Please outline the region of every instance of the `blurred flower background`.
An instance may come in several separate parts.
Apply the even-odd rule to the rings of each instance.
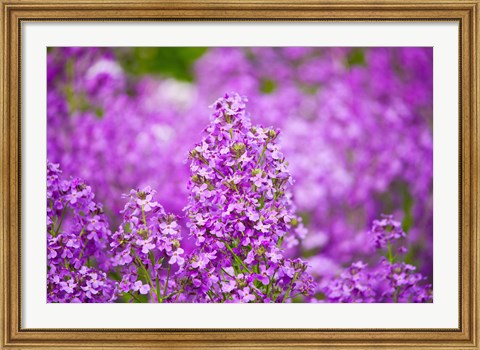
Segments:
[[[351,265],[357,261],[372,263],[371,232],[383,224],[372,222],[383,214],[391,215],[400,223],[408,249],[403,261],[414,266],[432,283],[433,205],[432,200],[433,156],[432,110],[433,78],[432,48],[313,48],[309,47],[261,48],[88,48],[48,48],[48,160],[61,165],[64,175],[83,178],[91,187],[97,202],[101,203],[112,227],[118,226],[122,219],[118,214],[125,204],[121,195],[135,188],[149,186],[157,191],[156,199],[167,211],[184,218],[183,209],[187,204],[190,170],[185,161],[189,150],[200,140],[202,130],[208,125],[211,112],[207,107],[226,92],[234,91],[249,97],[248,109],[253,123],[280,129],[279,142],[295,182],[292,187],[293,201],[306,229],[306,238],[288,253],[307,261],[320,289],[347,268],[364,269],[363,265]],[[185,218],[179,224],[186,227]]]

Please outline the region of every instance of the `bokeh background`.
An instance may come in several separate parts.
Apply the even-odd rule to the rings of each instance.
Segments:
[[[308,231],[306,239],[291,253],[306,258],[317,281],[336,275],[355,260],[369,261],[370,253],[367,233],[373,220],[383,214],[393,214],[406,231],[409,248],[405,261],[415,265],[431,282],[433,229],[432,188],[433,169],[432,96],[433,48],[311,48],[307,47],[263,48],[86,48],[48,48],[48,159],[61,165],[65,175],[83,178],[89,184],[108,215],[113,231],[120,222],[124,199],[120,196],[131,189],[148,185],[157,190],[157,198],[167,211],[183,216],[182,208],[187,204],[189,168],[185,161],[188,150],[200,140],[202,131],[209,123],[209,105],[226,92],[234,91],[246,96],[253,123],[282,129],[280,142],[294,178],[293,199]]]

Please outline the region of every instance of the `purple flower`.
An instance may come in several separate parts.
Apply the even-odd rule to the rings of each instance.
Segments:
[[[47,272],[47,301],[63,303],[78,302],[112,302],[117,298],[116,283],[107,278],[107,273],[110,267],[110,257],[105,248],[111,233],[100,204],[93,201],[94,196],[89,186],[80,179],[74,178],[67,180],[62,180],[60,167],[47,161],[47,218],[47,255],[48,259]],[[90,268],[85,265],[94,263],[99,269]]]
[[[431,302],[432,298],[431,284],[426,283],[426,278],[421,274],[416,272],[415,266],[401,262],[395,262],[390,248],[387,257],[381,256],[376,264],[369,267],[361,261],[354,262],[338,276],[325,281],[321,291],[325,294],[327,302],[386,302],[390,303]],[[403,237],[403,233],[398,222],[393,221],[391,217],[384,216],[384,220],[374,220],[372,228],[374,236],[379,238],[375,242],[390,242]],[[406,252],[407,248],[401,246],[402,250]]]
[[[274,277],[274,275],[275,271],[273,267],[266,268],[266,266],[262,264],[260,266],[260,272],[257,276],[257,279],[263,283],[264,285],[268,285],[270,283],[270,279]]]
[[[131,275],[135,278],[142,277],[133,284],[129,278],[122,280],[122,292],[130,296],[136,292],[143,294],[148,294],[151,288],[153,292],[150,302],[168,302],[177,286],[169,276],[184,263],[184,251],[180,246],[182,238],[176,215],[167,214],[161,205],[154,200],[155,192],[149,186],[142,189],[131,190],[129,194],[124,196],[128,200],[122,212],[123,220],[118,229],[111,237],[111,244],[113,255],[113,264],[121,275]]]
[[[406,236],[401,226],[400,222],[393,220],[393,215],[382,215],[382,219],[373,221],[372,227],[369,232],[371,239],[372,245],[377,249],[385,248],[389,244],[393,243],[397,240]]]
[[[183,265],[183,264],[185,260],[181,255],[185,252],[184,251],[182,248],[178,248],[178,249],[173,252],[172,251],[171,257],[169,261],[169,264],[173,264],[177,263],[179,265]]]
[[[148,294],[148,293],[150,290],[150,285],[146,284],[143,284],[143,282],[139,280],[134,283],[132,289],[133,291],[137,291],[141,294]]]
[[[165,234],[169,235],[173,235],[177,233],[179,228],[178,224],[175,221],[168,224],[164,222],[160,224],[160,227]]]
[[[279,156],[280,148],[276,142],[280,131],[253,125],[245,110],[246,99],[235,93],[227,94],[212,105],[214,109],[210,124],[206,129],[202,140],[189,153],[191,176],[188,187],[191,192],[188,205],[185,210],[190,220],[190,236],[195,239],[196,247],[181,269],[177,277],[177,284],[181,283],[188,296],[184,300],[196,302],[233,302],[240,296],[242,301],[255,301],[254,290],[265,300],[276,302],[288,301],[300,294],[310,295],[313,291],[313,280],[307,276],[304,262],[285,259],[281,247],[284,240],[293,245],[298,241],[297,228],[303,227],[300,218],[296,217],[289,190],[291,177],[286,166],[284,157]],[[283,272],[288,265],[288,273]]]
[[[428,48],[210,48],[192,67],[194,83],[182,83],[170,78],[131,75],[122,68],[122,61],[130,51],[105,48],[52,48],[47,55],[48,158],[62,165],[64,179],[57,177],[58,165],[50,165],[47,176],[47,224],[49,284],[53,289],[60,272],[88,265],[105,272],[113,270],[121,276],[125,268],[142,268],[130,248],[134,246],[144,258],[143,262],[153,278],[158,275],[162,293],[165,284],[170,293],[184,289],[181,294],[164,301],[234,301],[238,294],[221,296],[220,287],[211,287],[208,272],[213,266],[232,267],[239,264],[229,247],[248,268],[236,266],[232,276],[245,275],[239,286],[247,285],[264,300],[281,301],[292,279],[281,268],[290,257],[315,255],[308,260],[316,282],[323,286],[344,267],[359,259],[368,262],[368,272],[380,265],[368,248],[371,244],[393,264],[408,259],[417,265],[416,273],[432,278],[432,209],[433,141],[432,122],[433,50]],[[180,236],[168,229],[168,234],[177,237],[166,241],[156,236],[144,250],[135,241],[145,241],[158,214],[153,198],[136,198],[141,202],[132,205],[129,219],[117,215],[124,205],[121,193],[146,183],[157,190],[163,207],[178,217],[178,229],[187,227],[193,243],[182,241],[186,261],[190,261],[192,248],[206,253],[219,250],[200,275],[188,274],[173,263],[167,284],[168,262]],[[194,149],[189,140],[196,140],[206,123],[201,110],[218,92],[235,89],[249,96],[248,110],[257,126],[252,124],[246,110],[246,100],[231,94],[213,103],[214,115],[201,140]],[[368,235],[363,234],[372,218],[388,209],[396,218],[403,216],[402,226],[406,235],[397,238],[381,223]],[[278,270],[279,287],[266,298],[266,291],[247,278],[256,276],[265,256],[268,266]],[[195,187],[202,188],[197,200],[201,205],[198,222],[193,217],[196,206],[183,218],[182,209]],[[185,167],[177,156],[191,149],[205,157]],[[50,289],[63,302],[79,302],[82,296],[62,300],[65,291]],[[297,277],[293,284],[293,294],[310,285]],[[198,297],[193,297],[189,288],[193,280],[200,284]],[[213,274],[222,282],[231,280],[218,267]],[[403,284],[412,272],[393,275]],[[149,224],[142,226],[142,204]],[[419,291],[427,301],[431,291]],[[307,228],[295,218],[299,212]],[[122,221],[132,226],[117,229]],[[273,139],[270,130],[282,133]],[[123,230],[122,234],[110,239],[111,234]],[[278,213],[271,213],[278,203]],[[281,242],[276,249],[272,241]]]
[[[242,290],[238,290],[238,293],[242,301],[247,303],[255,300],[255,296],[254,295],[250,293],[250,288],[248,287],[246,287]]]

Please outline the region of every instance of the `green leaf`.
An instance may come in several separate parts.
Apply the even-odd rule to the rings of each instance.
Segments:
[[[98,107],[96,108],[95,109],[95,114],[98,119],[102,119],[104,115],[104,110],[102,108]]]
[[[366,63],[364,51],[362,48],[354,48],[349,55],[347,59],[347,66],[350,67],[357,65],[361,65],[362,66],[366,65]]]
[[[410,193],[407,187],[403,192],[403,205],[404,217],[402,223],[402,227],[404,231],[404,232],[409,233],[408,232],[413,225],[413,216],[412,211],[414,202],[413,198],[410,194]]]
[[[122,49],[117,50],[117,55],[121,63],[126,71],[134,75],[139,75],[156,74],[173,77],[178,80],[185,81],[193,81],[194,76],[192,67],[196,60],[202,56],[209,49],[200,47],[137,47],[128,50]]]
[[[260,91],[266,94],[269,94],[274,92],[277,88],[277,83],[274,81],[270,79],[265,79],[261,81]]]

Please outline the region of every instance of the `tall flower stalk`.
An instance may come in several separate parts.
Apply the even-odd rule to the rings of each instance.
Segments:
[[[133,302],[141,301],[141,295],[148,295],[151,302],[166,302],[171,300],[176,287],[171,273],[184,263],[183,250],[180,246],[182,238],[176,216],[172,214],[167,214],[161,205],[152,198],[156,192],[149,187],[139,190],[131,190],[129,194],[125,196],[128,200],[123,211],[123,221],[119,228],[112,236],[110,246],[113,253],[113,265],[118,267],[118,271],[122,277],[119,287],[121,293]]]
[[[300,219],[295,216],[289,186],[293,183],[285,159],[277,143],[279,130],[252,125],[245,108],[246,98],[232,92],[216,101],[212,106],[214,110],[210,124],[205,130],[203,140],[189,152],[191,176],[188,187],[190,191],[189,202],[185,210],[189,219],[190,234],[195,240],[196,248],[188,257],[185,265],[177,278],[182,287],[180,300],[202,302],[288,302],[300,294],[311,295],[313,282],[307,271],[307,264],[299,259],[288,259],[284,257],[284,247],[294,246],[305,232]]]
[[[394,220],[391,215],[385,215],[379,220],[374,220],[371,229],[368,234],[371,240],[371,246],[379,255],[376,265],[369,268],[367,264],[361,261],[354,262],[337,277],[327,282],[322,289],[327,302],[382,302],[386,303],[431,302],[433,298],[432,293],[432,285],[426,282],[426,277],[416,271],[416,267],[401,260],[408,248],[401,244],[405,239],[406,235],[398,221]]]
[[[47,290],[47,302],[112,302],[117,298],[116,283],[108,278],[107,274],[110,264],[107,246],[108,238],[110,234],[107,221],[103,213],[102,206],[94,201],[94,195],[90,187],[82,179],[72,178],[68,180],[61,179],[61,171],[58,164],[47,163]]]

